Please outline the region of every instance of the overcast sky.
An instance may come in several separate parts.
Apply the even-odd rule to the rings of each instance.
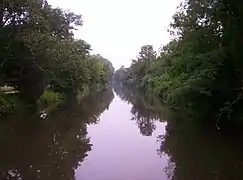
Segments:
[[[177,7],[182,0],[48,0],[49,3],[55,7],[57,6],[64,9],[68,9],[78,14],[82,14],[84,23],[82,27],[75,33],[75,37],[83,39],[89,43],[93,49],[93,53],[98,53],[111,61],[116,69],[123,65],[127,68],[130,64],[132,58],[135,58],[141,47],[143,45],[149,44],[154,45],[155,50],[158,50],[161,45],[165,45],[169,40],[169,35],[167,31],[168,26]]]

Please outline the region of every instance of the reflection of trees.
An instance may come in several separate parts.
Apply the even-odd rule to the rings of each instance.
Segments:
[[[0,151],[0,179],[21,179],[28,180],[43,179],[47,180],[60,179],[74,179],[74,170],[77,168],[87,155],[87,152],[91,150],[91,145],[89,139],[86,137],[87,133],[87,124],[92,123],[96,123],[99,116],[109,105],[113,97],[112,90],[108,90],[90,98],[86,98],[82,104],[82,105],[69,104],[69,108],[63,110],[50,117],[49,119],[43,121],[38,119],[31,118],[27,119],[16,127],[14,132],[8,133],[9,135],[2,144]]]
[[[128,88],[121,85],[115,85],[114,88],[115,92],[119,95],[120,98],[132,104],[132,107],[131,112],[133,116],[132,120],[135,120],[139,128],[142,135],[147,136],[151,136],[156,127],[155,124],[155,120],[160,119],[160,112],[157,107],[154,106],[149,103],[148,102],[143,95],[139,90],[131,87]]]
[[[187,124],[183,124],[183,126],[177,122],[170,122],[167,126],[167,131],[166,135],[161,137],[162,145],[161,143],[160,153],[165,153],[169,155],[170,161],[166,169],[169,179],[176,180],[192,180],[196,179],[201,180],[220,180],[239,179],[243,179],[243,153],[243,141],[242,136],[231,136],[211,130],[206,131],[205,129],[201,128],[192,127],[192,125]]]
[[[114,97],[114,95],[111,87],[97,94],[91,95],[87,98],[83,99],[82,103],[77,106],[76,107],[76,111],[78,114],[78,116],[80,116],[79,113],[83,112],[83,117],[84,115],[89,118],[86,121],[90,123],[97,123],[100,115],[104,110],[109,109],[109,106]],[[72,102],[71,104],[73,104]]]
[[[232,132],[227,134],[218,132],[215,130],[210,130],[202,126],[198,127],[197,128],[196,123],[188,122],[184,120],[179,120],[176,114],[166,114],[167,125],[166,128],[166,134],[158,137],[158,140],[161,141],[161,145],[158,151],[159,155],[162,156],[167,155],[169,160],[166,168],[164,169],[170,180],[224,180],[243,179],[243,140],[242,135],[232,135]],[[133,119],[136,120],[142,134],[150,136],[154,129],[154,120],[160,118],[161,114],[165,115],[161,106],[159,107],[153,106],[147,102],[138,90],[132,90],[132,88],[126,88],[122,86],[115,86],[115,92],[124,100],[132,104],[132,114],[134,115]]]
[[[140,130],[140,133],[145,136],[151,136],[153,132],[156,128],[155,123],[154,125],[154,120],[152,119],[147,118],[149,117],[143,117],[139,118],[137,117],[136,119],[138,126]]]

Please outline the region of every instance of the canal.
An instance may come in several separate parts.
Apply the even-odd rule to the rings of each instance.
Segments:
[[[206,132],[201,129],[181,126],[178,122],[167,120],[168,116],[165,116],[165,110],[161,111],[161,107],[157,108],[149,105],[139,93],[132,94],[123,90],[115,89],[109,89],[96,95],[85,98],[81,104],[71,103],[66,107],[49,116],[49,118],[44,120],[39,119],[35,113],[31,113],[21,116],[21,120],[11,120],[1,123],[0,132],[1,147],[0,150],[0,179],[7,180],[33,180],[37,179],[46,180],[148,180],[192,180],[196,179],[200,180],[243,179],[243,142],[241,137],[225,136],[215,131]]]

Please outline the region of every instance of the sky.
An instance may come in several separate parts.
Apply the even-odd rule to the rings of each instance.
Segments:
[[[167,44],[171,38],[168,32],[167,33],[168,26],[172,19],[172,17],[176,10],[176,7],[180,4],[181,0],[47,0],[54,7],[59,7],[65,10],[69,10],[82,15],[83,22],[83,26],[75,32],[75,38],[79,38],[85,40],[91,45],[92,53],[96,54],[98,53],[112,62],[116,70],[123,65],[127,68],[131,63],[131,59],[135,58],[143,45],[153,45],[155,50],[157,50],[163,45]]]

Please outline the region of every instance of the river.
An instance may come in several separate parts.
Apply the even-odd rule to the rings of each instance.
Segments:
[[[130,180],[143,180],[152,179],[157,180],[166,178],[165,172],[163,170],[167,164],[168,157],[164,155],[161,159],[157,153],[157,151],[161,145],[157,141],[157,136],[165,133],[165,123],[156,122],[156,130],[149,136],[143,136],[140,132],[136,122],[131,120],[133,116],[131,112],[131,105],[120,99],[116,94],[108,110],[101,115],[99,124],[88,126],[88,134],[93,145],[92,151],[89,152],[87,159],[83,162],[81,167],[76,170],[76,179],[106,180]]]
[[[145,101],[137,92],[133,94],[119,89],[109,89],[96,95],[85,98],[81,104],[71,103],[64,108],[55,113],[45,120],[40,120],[35,113],[30,113],[17,118],[19,120],[8,120],[0,123],[0,138],[1,142],[0,157],[0,180],[33,180],[37,179],[46,180],[148,180],[210,180],[243,179],[243,140],[239,137],[225,136],[216,132],[205,132],[204,130],[188,127],[181,126],[177,122],[171,121],[166,122],[165,111],[158,111],[162,107],[157,108],[150,106]]]

